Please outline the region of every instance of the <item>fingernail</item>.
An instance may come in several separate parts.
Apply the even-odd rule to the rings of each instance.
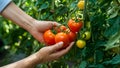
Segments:
[[[59,46],[63,46],[63,42],[59,42],[58,44]]]
[[[73,45],[75,42],[72,42]]]

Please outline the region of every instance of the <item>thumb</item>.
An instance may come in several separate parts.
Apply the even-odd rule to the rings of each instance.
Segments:
[[[63,42],[58,42],[60,43],[57,43],[51,47],[51,51],[52,50],[51,52],[55,52],[57,50],[58,50],[63,47]]]

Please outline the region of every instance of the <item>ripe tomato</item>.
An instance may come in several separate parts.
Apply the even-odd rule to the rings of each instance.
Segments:
[[[71,18],[68,22],[68,26],[72,32],[78,32],[82,27],[83,23],[81,22],[76,22],[72,19]]]
[[[55,36],[52,32],[51,30],[49,30],[45,31],[45,33],[43,35],[44,40],[47,45],[51,45],[55,44]]]
[[[87,43],[83,40],[77,40],[76,45],[78,46],[76,47],[83,48],[84,48],[86,44]]]
[[[77,5],[79,9],[80,8],[82,11],[84,8],[84,1],[82,0],[83,1],[79,1]]]
[[[68,28],[66,26],[62,25],[58,27],[55,27],[55,29],[58,33],[66,30]]]
[[[89,40],[91,37],[91,32],[90,31],[86,31],[83,35],[83,37],[85,40]]]
[[[69,39],[67,34],[63,32],[60,32],[56,34],[55,39],[56,44],[57,43],[62,41],[63,43],[64,41],[64,45],[63,48],[66,48],[69,44]]]
[[[62,25],[61,27],[60,25],[60,30],[63,31],[64,31],[68,28],[66,26]]]
[[[70,42],[74,41],[76,38],[76,33],[70,31],[70,32],[67,33],[68,37]]]

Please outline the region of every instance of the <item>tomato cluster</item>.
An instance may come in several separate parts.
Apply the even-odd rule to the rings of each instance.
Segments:
[[[80,38],[78,38],[76,42],[76,46],[82,49],[83,48],[86,46],[86,41],[87,41],[91,38],[91,34],[90,27],[91,29],[90,22],[83,22],[85,23],[84,27],[83,29],[84,29],[82,32],[82,33],[79,34],[81,35]],[[77,4],[77,6],[80,10],[81,11],[85,10],[84,9],[85,1],[84,0],[80,0]],[[70,30],[76,30],[76,31],[78,30],[73,28]],[[86,29],[85,30],[84,28],[88,28]],[[83,20],[85,21],[85,19]],[[81,12],[81,14],[82,14],[82,13]],[[72,21],[72,20],[71,19],[71,21]],[[82,25],[81,24],[81,26],[82,26]]]
[[[75,22],[75,20],[71,19],[68,21],[68,27],[67,27],[63,25],[56,27],[55,26],[53,30],[57,33],[53,33],[52,30],[48,29],[50,30],[45,31],[43,36],[44,38],[45,44],[48,45],[52,45],[56,43],[61,42],[61,41],[64,42],[63,48],[66,48],[70,43],[71,42],[75,40],[77,35],[76,35],[78,31],[82,28],[82,22]]]

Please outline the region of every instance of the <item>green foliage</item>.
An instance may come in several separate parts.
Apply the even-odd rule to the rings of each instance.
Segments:
[[[88,30],[91,32],[92,36],[90,40],[86,41],[87,43],[86,47],[82,49],[80,49],[74,45],[73,47],[68,54],[67,54],[59,60],[48,63],[45,63],[37,66],[37,68],[42,67],[40,68],[45,68],[49,67],[54,68],[119,68],[120,60],[120,0],[85,0],[85,8],[84,10],[80,10],[77,6],[77,4],[79,0],[13,0],[18,6],[28,14],[34,18],[38,20],[46,20],[55,21],[65,25],[67,25],[67,22],[70,18],[75,17],[75,18],[80,17],[78,18],[83,18],[84,24],[84,26],[79,33],[79,35],[77,39],[80,39],[81,38],[81,34],[87,30]],[[0,23],[1,21],[0,28],[0,36],[1,37],[5,44],[3,48],[5,48],[8,52],[8,56],[10,55],[22,53],[26,54],[26,56],[28,56],[33,53],[37,51],[42,47],[43,47],[43,44],[41,44],[36,40],[26,31],[18,26],[14,24],[9,20],[7,20],[2,17],[0,17]],[[89,29],[86,25],[88,21],[89,22],[91,27]],[[6,64],[7,61],[2,64]]]

